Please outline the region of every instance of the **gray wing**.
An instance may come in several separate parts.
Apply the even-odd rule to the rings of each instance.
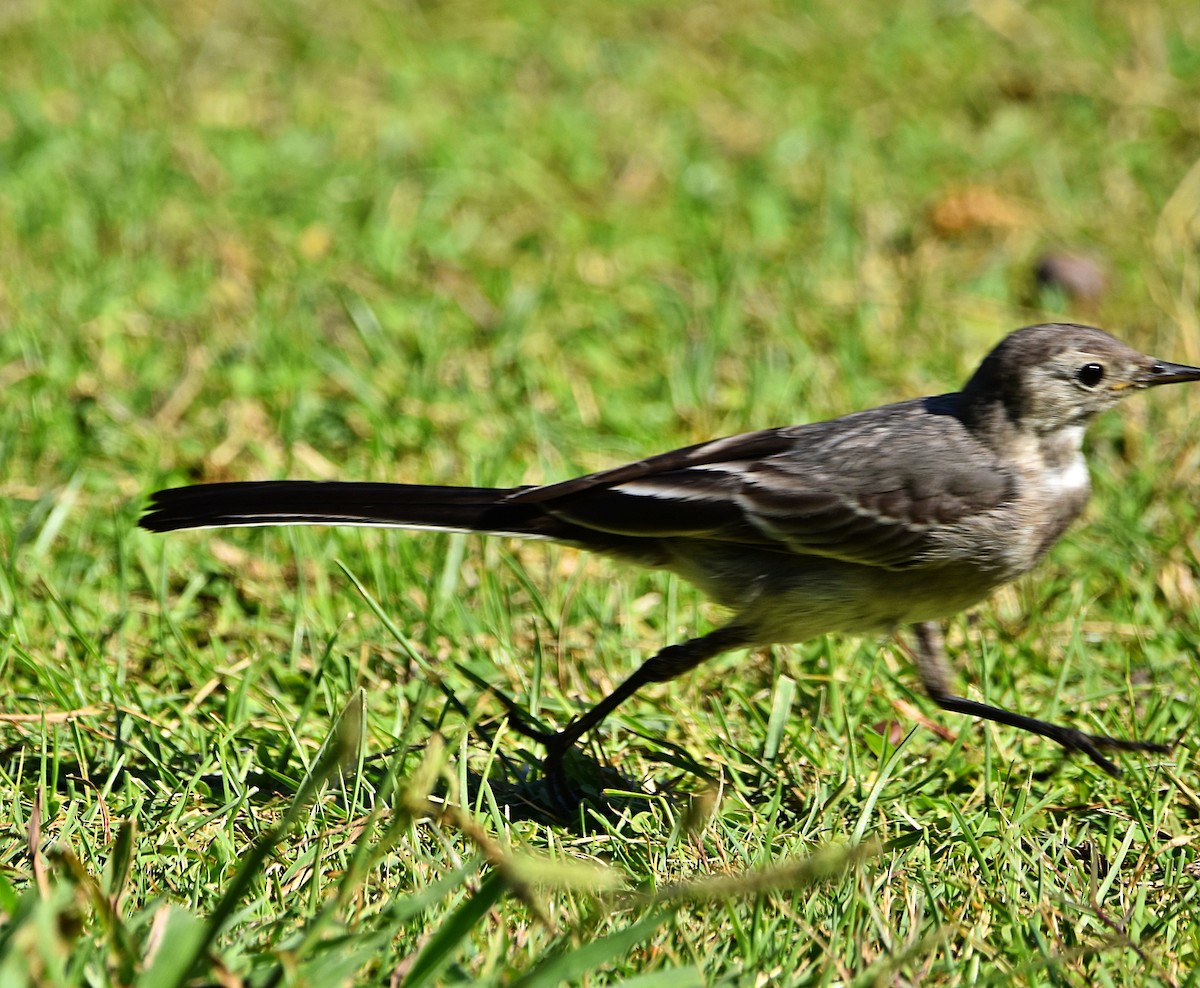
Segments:
[[[760,431],[688,447],[559,484],[524,490],[512,496],[515,501],[539,503],[549,514],[584,528],[631,537],[705,539],[899,569],[914,564],[942,544],[944,532],[1015,497],[1017,481],[954,415],[945,413],[947,397],[891,405],[827,422]]]

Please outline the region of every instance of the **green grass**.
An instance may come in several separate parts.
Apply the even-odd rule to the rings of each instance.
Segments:
[[[490,747],[471,726],[501,713],[476,676],[558,724],[597,699],[656,649],[720,620],[689,586],[548,546],[419,534],[318,530],[191,533],[157,538],[134,528],[144,496],[159,486],[203,480],[291,477],[511,484],[559,478],[700,439],[953,388],[1008,329],[1052,317],[1090,320],[1165,358],[1198,364],[1200,10],[1195,4],[835,3],[318,4],[303,0],[209,4],[25,1],[0,12],[0,622],[0,984],[9,985],[560,985],[1193,985],[1200,952],[1196,723],[1198,394],[1142,396],[1091,431],[1096,497],[1088,515],[1036,574],[948,629],[968,696],[1121,735],[1181,740],[1171,758],[1126,757],[1121,781],[1012,731],[938,714],[895,644],[839,639],[717,659],[676,683],[645,690],[607,723],[596,743],[621,771],[671,790],[581,830],[512,819],[501,804],[505,763],[521,763],[522,741],[503,730]],[[1105,261],[1112,288],[1091,310],[1035,288],[1033,261],[1048,248],[1083,250]],[[977,210],[955,234],[937,211],[966,194]],[[466,799],[468,770],[497,780]]]

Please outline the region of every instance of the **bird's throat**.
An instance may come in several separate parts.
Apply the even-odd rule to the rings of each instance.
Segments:
[[[1084,427],[1080,425],[1066,428],[1039,437],[1038,443],[1043,469],[1044,482],[1050,493],[1057,493],[1065,497],[1086,499],[1090,491],[1090,476],[1082,448]]]

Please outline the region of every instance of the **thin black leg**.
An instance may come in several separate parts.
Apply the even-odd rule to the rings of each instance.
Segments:
[[[1064,749],[1085,754],[1098,766],[1111,776],[1120,777],[1120,769],[1101,753],[1100,749],[1165,753],[1171,751],[1171,745],[1089,734],[1076,729],[1052,724],[986,704],[953,695],[948,688],[949,678],[940,628],[934,622],[925,622],[914,626],[917,643],[917,666],[926,692],[942,709],[999,723],[1045,737],[1061,745]]]
[[[643,686],[655,682],[664,682],[674,679],[708,659],[731,649],[751,644],[744,631],[736,626],[727,626],[700,637],[666,647],[647,660],[611,693],[585,713],[576,718],[558,733],[544,739],[546,754],[543,762],[544,774],[557,801],[568,806],[574,801],[569,796],[570,789],[563,771],[563,761],[567,753],[582,736],[597,726],[614,710]]]

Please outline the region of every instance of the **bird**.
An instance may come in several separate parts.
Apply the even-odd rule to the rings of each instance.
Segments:
[[[1144,355],[1097,327],[1050,322],[1012,331],[990,351],[960,391],[900,401],[824,421],[770,428],[700,443],[564,481],[535,486],[495,488],[291,480],[202,484],[154,492],[139,525],[154,532],[210,527],[281,525],[377,526],[482,533],[565,543],[630,564],[673,572],[696,586],[730,615],[713,631],[661,648],[599,702],[555,732],[541,732],[544,775],[561,778],[564,755],[624,701],[647,684],[669,682],[722,652],[804,641],[828,633],[880,636],[912,629],[916,670],[927,696],[944,710],[1034,733],[1086,757],[1112,777],[1121,773],[1105,751],[1169,752],[1171,745],[1087,733],[956,695],[946,656],[941,624],[1032,569],[1079,516],[1090,496],[1090,477],[1082,446],[1087,423],[1128,396],[1151,387],[1200,380],[1200,369]]]

